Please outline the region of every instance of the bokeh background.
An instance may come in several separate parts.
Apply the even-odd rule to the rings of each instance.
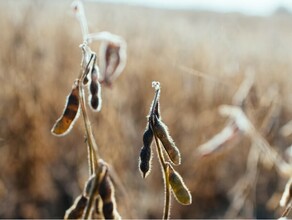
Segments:
[[[218,114],[218,106],[232,103],[232,98],[244,79],[247,71],[254,71],[256,96],[258,100],[269,99],[271,87],[279,90],[278,103],[279,112],[273,121],[273,127],[265,138],[284,158],[286,148],[291,145],[291,136],[285,137],[279,133],[280,128],[290,120],[292,115],[292,42],[292,14],[282,9],[267,17],[246,16],[239,13],[222,14],[213,12],[168,10],[113,4],[86,2],[85,8],[91,32],[108,31],[122,36],[128,44],[128,61],[124,71],[111,88],[102,88],[103,106],[101,112],[89,114],[101,156],[116,170],[120,183],[116,188],[118,210],[123,218],[161,218],[163,209],[163,182],[157,158],[154,154],[152,173],[144,180],[138,171],[138,159],[147,116],[154,92],[150,85],[152,81],[160,81],[162,87],[161,96],[161,114],[182,154],[182,165],[176,168],[183,177],[193,196],[193,203],[189,206],[182,206],[172,199],[171,218],[225,218],[232,200],[229,191],[245,173],[247,157],[251,143],[248,138],[243,137],[231,147],[204,158],[194,157],[196,148],[211,138],[225,126],[227,119]],[[79,24],[73,15],[68,1],[0,1],[0,81],[0,218],[63,218],[65,212],[81,192],[88,175],[86,147],[84,141],[84,129],[82,120],[78,120],[71,132],[64,137],[59,138],[50,134],[51,127],[63,111],[65,100],[80,69],[81,52],[79,46],[82,40]],[[245,218],[278,218],[283,210],[277,206],[287,180],[276,172],[275,168],[258,165],[259,173],[253,188],[255,195],[245,203],[236,217]],[[260,101],[252,107],[253,122],[258,130],[270,107]],[[99,43],[94,43],[92,49],[98,51]]]

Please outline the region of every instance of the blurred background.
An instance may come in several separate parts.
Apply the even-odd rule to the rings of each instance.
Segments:
[[[280,176],[273,166],[263,166],[259,162],[257,178],[252,184],[252,193],[247,193],[247,199],[237,212],[232,209],[234,195],[229,191],[245,173],[251,141],[243,136],[229,147],[207,157],[195,157],[197,147],[209,140],[223,128],[228,120],[218,114],[218,106],[232,103],[233,96],[244,80],[247,72],[254,74],[254,104],[247,107],[252,122],[259,131],[269,111],[275,96],[271,96],[271,91],[277,90],[277,114],[272,118],[270,129],[263,135],[279,154],[286,158],[285,152],[292,142],[291,135],[284,136],[279,132],[284,125],[291,120],[292,112],[292,43],[292,16],[286,7],[278,7],[267,16],[248,15],[238,12],[227,13],[198,10],[181,10],[146,7],[140,5],[85,1],[85,10],[91,32],[108,31],[123,37],[128,45],[128,61],[124,71],[111,88],[102,88],[103,107],[101,113],[89,113],[101,156],[115,169],[121,183],[116,188],[118,210],[123,218],[161,218],[163,210],[163,182],[157,158],[154,153],[152,173],[143,180],[138,169],[138,161],[146,119],[154,93],[151,82],[155,80],[161,82],[161,114],[182,154],[182,164],[175,168],[183,177],[193,196],[193,203],[189,206],[182,206],[172,199],[171,218],[278,218],[284,210],[278,206],[287,178]],[[0,75],[1,81],[0,106],[0,218],[63,218],[65,212],[81,192],[88,177],[87,155],[84,140],[84,128],[82,120],[78,120],[70,133],[60,138],[51,135],[50,130],[63,111],[65,100],[80,69],[81,52],[79,46],[82,42],[80,27],[70,8],[71,1],[0,1]],[[99,43],[93,43],[92,49],[98,51]]]

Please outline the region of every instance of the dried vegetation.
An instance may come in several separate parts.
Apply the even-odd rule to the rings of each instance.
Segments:
[[[291,93],[292,75],[292,17],[288,14],[276,14],[269,17],[248,17],[237,14],[220,14],[204,12],[180,12],[87,2],[86,7],[90,27],[93,32],[106,30],[122,36],[128,44],[128,61],[123,73],[111,88],[102,90],[103,107],[99,113],[90,113],[91,122],[102,157],[109,165],[108,169],[112,171],[117,207],[122,218],[160,218],[163,207],[163,181],[157,158],[153,155],[151,174],[145,180],[141,177],[137,162],[140,152],[148,107],[153,97],[151,82],[155,79],[161,83],[161,114],[179,148],[182,159],[181,165],[175,168],[183,178],[192,195],[192,203],[189,207],[172,202],[171,218],[255,218],[277,218],[289,212],[291,201],[289,195],[291,170],[289,165],[291,140],[292,97]],[[1,104],[0,113],[0,218],[61,218],[74,201],[80,194],[88,177],[87,154],[84,139],[84,125],[79,119],[65,138],[52,137],[50,130],[63,109],[63,104],[80,67],[80,50],[78,46],[82,40],[78,23],[71,14],[70,1],[61,3],[45,1],[7,2],[2,1],[0,9],[0,28],[1,32],[0,51]],[[287,182],[286,191],[281,199]],[[279,200],[285,208],[279,206]]]

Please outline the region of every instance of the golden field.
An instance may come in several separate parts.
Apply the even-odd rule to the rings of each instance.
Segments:
[[[291,136],[285,137],[278,131],[291,119],[292,113],[292,15],[279,13],[266,17],[249,17],[239,14],[225,14],[191,11],[172,11],[121,5],[115,5],[87,2],[85,8],[91,32],[108,31],[121,36],[126,40],[128,51],[127,65],[121,76],[115,81],[112,88],[102,88],[103,106],[101,112],[89,114],[100,154],[114,169],[120,181],[116,188],[118,210],[123,218],[161,218],[163,210],[163,181],[156,155],[154,156],[152,172],[144,181],[137,166],[149,109],[154,93],[151,81],[161,82],[161,114],[182,154],[182,165],[176,168],[183,177],[192,194],[193,202],[191,206],[182,206],[172,199],[171,218],[278,218],[284,210],[277,205],[288,179],[279,175],[273,166],[269,167],[259,164],[257,180],[253,186],[253,191],[237,216],[226,215],[232,200],[229,191],[245,173],[248,154],[251,143],[248,138],[242,137],[235,145],[203,158],[195,157],[196,148],[211,138],[223,128],[227,120],[218,113],[218,106],[232,103],[233,96],[245,78],[245,73],[252,69],[255,75],[255,93],[258,100],[270,99],[271,88],[278,88],[277,104],[278,112],[268,133],[263,136],[286,160],[284,152],[291,144]],[[79,46],[82,42],[79,24],[72,14],[69,2],[46,1],[8,2],[1,1],[0,6],[0,76],[1,80],[0,141],[0,218],[63,218],[65,212],[80,193],[88,176],[86,147],[84,141],[84,128],[82,120],[78,120],[70,133],[61,139],[52,135],[50,130],[63,111],[65,100],[80,69],[81,52]],[[252,108],[254,125],[258,130],[270,108],[261,100]],[[93,48],[98,49],[98,43],[94,43]]]

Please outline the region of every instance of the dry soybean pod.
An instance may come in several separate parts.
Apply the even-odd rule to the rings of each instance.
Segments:
[[[85,69],[83,83],[83,85],[88,85],[88,83],[90,80],[88,76],[89,71],[90,73],[91,67],[88,65]]]
[[[117,71],[121,61],[120,56],[120,45],[117,44],[112,42],[104,41],[103,41],[100,46],[99,57],[100,55],[100,65],[102,78],[102,82],[109,86],[112,84],[112,77],[116,74],[120,74]]]
[[[114,187],[111,180],[107,170],[100,184],[99,189],[99,194],[101,198],[103,203],[102,207],[102,211],[105,219],[120,219],[120,217],[116,209],[116,202],[114,196]]]
[[[98,80],[99,76],[99,70],[97,65],[95,64],[96,60],[95,59],[93,67],[91,71],[91,81],[89,85],[89,93],[90,91],[89,100],[89,105],[93,111],[100,111],[102,102],[101,95],[101,88],[100,84]]]
[[[89,179],[87,181],[84,188],[83,195],[88,198],[89,198],[91,191],[92,188],[95,180],[96,178],[96,174],[92,174],[94,175],[91,175]]]
[[[144,133],[143,138],[143,146],[141,149],[140,155],[139,166],[143,178],[147,177],[151,170],[151,165],[152,153],[151,146],[153,139],[153,132],[148,123],[147,126],[147,128]]]
[[[66,211],[64,219],[81,219],[85,208],[87,203],[87,201],[88,199],[82,195],[79,195],[75,200],[73,205]]]
[[[92,214],[91,218],[92,216],[92,219],[104,219],[104,217],[101,210],[102,210],[102,204],[100,196],[98,196],[95,200]]]
[[[88,85],[86,84],[90,81],[89,80],[88,74],[91,72],[92,68],[93,65],[91,64],[93,59],[94,61],[96,58],[96,54],[91,51],[89,47],[85,45],[81,45],[81,47],[83,54],[81,64],[84,70],[83,75],[83,79],[82,81],[83,85]]]
[[[160,114],[161,116],[160,109],[160,104],[158,99],[154,108],[154,114],[156,115],[159,120],[160,118]]]
[[[73,86],[72,90],[69,96],[67,97],[64,111],[62,115],[56,122],[51,131],[54,135],[58,136],[62,136],[67,134],[72,128],[75,122],[79,115],[80,104],[79,99],[79,89],[77,83],[75,82]]]
[[[176,200],[180,203],[184,205],[188,205],[192,203],[192,198],[190,192],[186,186],[182,178],[179,174],[180,173],[176,172],[170,164],[168,164],[169,171],[168,174],[168,179],[172,189],[173,193],[175,196]]]
[[[179,150],[176,146],[173,140],[169,134],[167,127],[160,119],[159,120],[155,114],[154,116],[153,124],[152,126],[154,133],[159,139],[163,145],[165,150],[167,153],[170,159],[173,164],[178,165],[181,163],[181,158]]]

